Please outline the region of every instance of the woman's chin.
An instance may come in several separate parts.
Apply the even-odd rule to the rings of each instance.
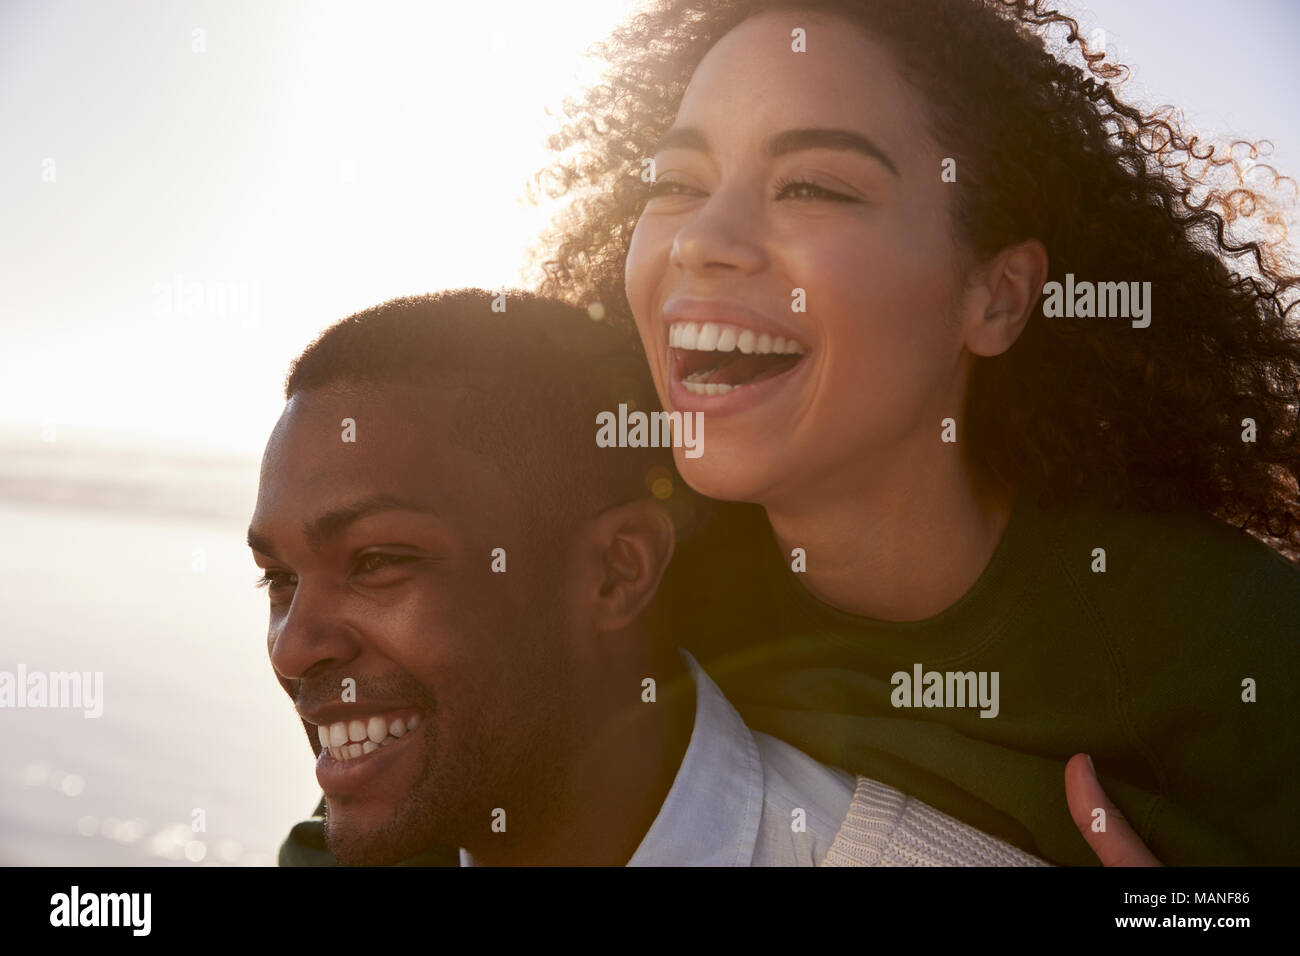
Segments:
[[[686,457],[683,447],[674,448],[674,460],[682,479],[698,494],[717,500],[762,504],[765,499],[765,491],[773,485],[771,477],[765,474],[766,469],[759,469],[746,464],[752,459],[728,451],[720,445],[708,447],[708,452],[695,458]]]

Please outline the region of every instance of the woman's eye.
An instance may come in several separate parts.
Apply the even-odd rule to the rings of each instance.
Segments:
[[[648,192],[649,198],[674,195],[682,195],[677,190],[687,190],[698,192],[691,187],[676,181],[659,179],[650,185]]]
[[[297,583],[297,576],[285,571],[273,569],[266,569],[262,575],[255,581],[255,586],[260,588],[264,587],[270,590],[276,590],[282,587],[291,586]],[[292,581],[285,580],[292,579]]]
[[[801,179],[787,179],[783,178],[776,182],[777,198],[781,198],[789,193],[795,198],[821,199],[839,202],[858,203],[862,200],[833,191],[807,180]],[[793,195],[801,192],[803,195]]]
[[[777,198],[787,198],[821,200],[859,204],[862,200],[826,188],[808,180],[800,179],[781,179],[776,182]],[[649,187],[649,198],[684,195],[690,193],[698,193],[702,191],[676,181],[659,179]]]

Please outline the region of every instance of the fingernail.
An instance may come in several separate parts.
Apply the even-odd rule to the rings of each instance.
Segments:
[[[1085,754],[1086,759],[1090,769],[1095,778],[1096,774],[1095,766],[1091,757],[1089,754]]]

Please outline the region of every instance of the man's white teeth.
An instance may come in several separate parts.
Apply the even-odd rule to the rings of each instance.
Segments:
[[[669,331],[669,341],[670,347],[688,350],[730,352],[738,349],[745,354],[803,354],[806,350],[798,341],[780,336],[774,337],[766,333],[760,334],[748,329],[743,329],[711,323],[680,322],[672,325]]]
[[[371,753],[392,743],[419,725],[420,719],[418,715],[412,715],[406,718],[397,717],[390,721],[377,715],[365,720],[357,719],[318,726],[318,737],[323,748],[337,761],[345,761]]]

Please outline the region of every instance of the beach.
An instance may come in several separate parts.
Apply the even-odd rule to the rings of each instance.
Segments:
[[[279,843],[293,823],[308,816],[318,798],[313,755],[291,703],[275,679],[266,655],[266,599],[243,537],[256,493],[256,462],[30,446],[4,449],[0,461],[0,522],[6,546],[0,554],[0,671],[102,675],[101,715],[89,717],[87,707],[0,707],[3,758],[0,762],[0,865],[273,865]]]

